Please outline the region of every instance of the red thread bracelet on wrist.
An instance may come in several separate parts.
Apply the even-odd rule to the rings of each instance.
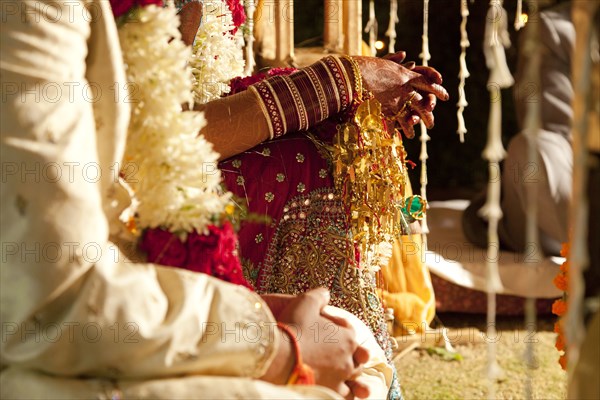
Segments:
[[[296,359],[294,367],[287,382],[288,385],[314,385],[315,381],[314,372],[311,367],[303,363],[298,342],[296,336],[287,324],[281,322],[277,322],[277,327],[281,329],[290,339],[292,343]]]

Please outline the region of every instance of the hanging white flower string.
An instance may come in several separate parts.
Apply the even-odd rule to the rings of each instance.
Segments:
[[[525,26],[525,22],[523,19],[522,4],[522,0],[517,0],[517,7],[515,16],[514,27],[516,31],[518,31]],[[531,8],[529,9],[533,12],[537,12],[537,9],[533,9]]]
[[[540,246],[537,227],[538,205],[538,183],[540,180],[539,169],[535,168],[533,176],[520,182],[525,186],[527,199],[526,212],[526,244],[525,253],[528,257],[522,262],[527,262],[526,268],[536,268],[543,257]],[[534,88],[541,88],[541,82],[540,76],[541,58],[539,39],[539,20],[537,0],[529,0],[529,8],[532,18],[526,32],[523,47],[520,51],[520,56],[525,58],[525,77],[524,81],[532,84]],[[541,116],[540,93],[538,89],[535,93],[537,98],[526,103],[524,127],[524,132],[528,145],[528,159],[529,165],[538,165],[538,146],[537,139],[541,124]],[[530,400],[533,396],[532,375],[535,365],[534,341],[527,341],[525,355],[525,361],[528,368],[525,383],[525,397]],[[525,329],[534,334],[536,329],[536,317],[535,298],[528,297],[525,302]],[[533,286],[537,283],[531,281],[528,285]],[[520,16],[521,10],[516,10]]]
[[[498,222],[502,215],[500,204],[500,193],[501,187],[499,162],[505,157],[505,151],[501,142],[502,116],[501,89],[510,87],[514,82],[506,62],[505,47],[510,47],[510,40],[507,29],[507,16],[500,0],[490,0],[490,6],[487,13],[484,40],[484,52],[487,66],[490,70],[488,82],[488,89],[490,93],[490,113],[488,123],[488,140],[482,156],[489,161],[489,177],[487,199],[479,214],[488,220],[488,247],[487,254],[486,287],[488,300],[487,311],[487,338],[496,337],[496,293],[502,289],[502,285],[498,270],[499,243],[498,232]],[[496,359],[496,343],[492,339],[488,343],[487,377],[488,381],[488,399],[495,399],[495,383],[502,373]]]
[[[388,52],[391,54],[395,52],[395,45],[397,34],[396,29],[396,25],[399,21],[398,14],[398,5],[397,0],[390,0],[390,12],[389,23],[388,28],[385,35],[389,37],[389,41]]]
[[[461,37],[460,45],[461,49],[461,52],[459,60],[460,66],[459,74],[458,97],[457,107],[458,107],[457,115],[458,123],[457,133],[460,138],[460,142],[464,144],[464,136],[467,132],[463,114],[465,108],[468,104],[465,92],[465,81],[470,75],[470,74],[467,68],[466,57],[466,50],[470,45],[470,44],[466,27],[469,14],[467,0],[461,0],[461,16],[462,18],[460,27]]]
[[[253,48],[254,42],[254,15],[256,8],[254,0],[245,0],[244,4],[247,18],[246,23],[244,28],[245,50],[245,55],[246,65],[244,71],[244,75],[247,76],[252,74],[256,65]]]
[[[370,0],[369,5],[369,19],[365,27],[364,32],[369,34],[369,44],[371,56],[375,57],[377,52],[376,46],[378,25],[375,14],[375,7],[374,0]]]
[[[428,181],[427,176],[427,161],[428,157],[427,148],[427,143],[430,139],[425,125],[421,120],[420,125],[420,135],[421,149],[419,159],[421,161],[420,190],[421,197],[425,200],[427,199],[426,189]],[[429,0],[423,0],[423,24],[422,47],[422,51],[419,56],[422,60],[422,65],[427,66],[431,56],[429,50],[428,25],[428,18]],[[427,250],[427,234],[429,233],[426,213],[421,221],[422,235],[422,239],[424,250]]]

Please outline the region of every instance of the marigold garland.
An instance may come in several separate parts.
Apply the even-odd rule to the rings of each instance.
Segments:
[[[557,335],[555,346],[560,353],[559,363],[563,369],[566,369],[566,344],[562,317],[567,313],[567,301],[568,279],[569,263],[568,259],[566,259],[564,263],[560,267],[560,271],[554,279],[554,283],[556,287],[564,292],[563,297],[555,301],[552,306],[552,313],[558,316],[559,318],[554,326],[554,331]],[[561,256],[566,258],[568,256],[570,249],[569,243],[564,243],[560,251]]]

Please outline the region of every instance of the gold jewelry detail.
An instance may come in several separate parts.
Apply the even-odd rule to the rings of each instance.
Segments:
[[[362,77],[358,63],[351,56],[343,55],[341,57],[349,61],[352,66],[353,73],[355,77],[355,88],[358,98],[358,100],[362,100],[362,96],[363,86]]]
[[[406,167],[405,163],[406,155],[400,136],[391,132],[385,123],[380,104],[375,98],[367,98],[358,102],[349,119],[339,125],[332,144],[318,144],[321,153],[327,155],[332,167],[335,187],[345,205],[352,233],[352,240],[364,256],[360,262],[367,271],[375,271],[382,267],[381,246],[384,243],[392,244],[394,238],[410,232],[410,227],[402,212],[407,184]],[[312,138],[313,142],[319,143],[319,139]]]
[[[412,105],[412,101],[416,95],[417,94],[416,91],[413,91],[409,98],[405,102],[403,107],[410,108]]]
[[[398,122],[408,114],[410,109],[412,105],[412,101],[416,95],[416,91],[413,91],[408,99],[404,103],[401,109],[396,113],[392,119],[398,121]]]

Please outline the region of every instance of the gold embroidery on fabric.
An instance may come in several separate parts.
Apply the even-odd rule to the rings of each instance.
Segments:
[[[331,290],[331,304],[343,308],[359,317],[375,332],[381,330],[383,319],[383,309],[376,292],[375,280],[372,275],[358,268],[355,259],[355,250],[351,238],[347,236],[348,228],[345,212],[339,197],[333,193],[331,188],[322,188],[294,198],[287,203],[275,234],[269,246],[267,255],[256,280],[251,280],[259,293],[275,293],[298,294],[313,288],[324,286]]]

